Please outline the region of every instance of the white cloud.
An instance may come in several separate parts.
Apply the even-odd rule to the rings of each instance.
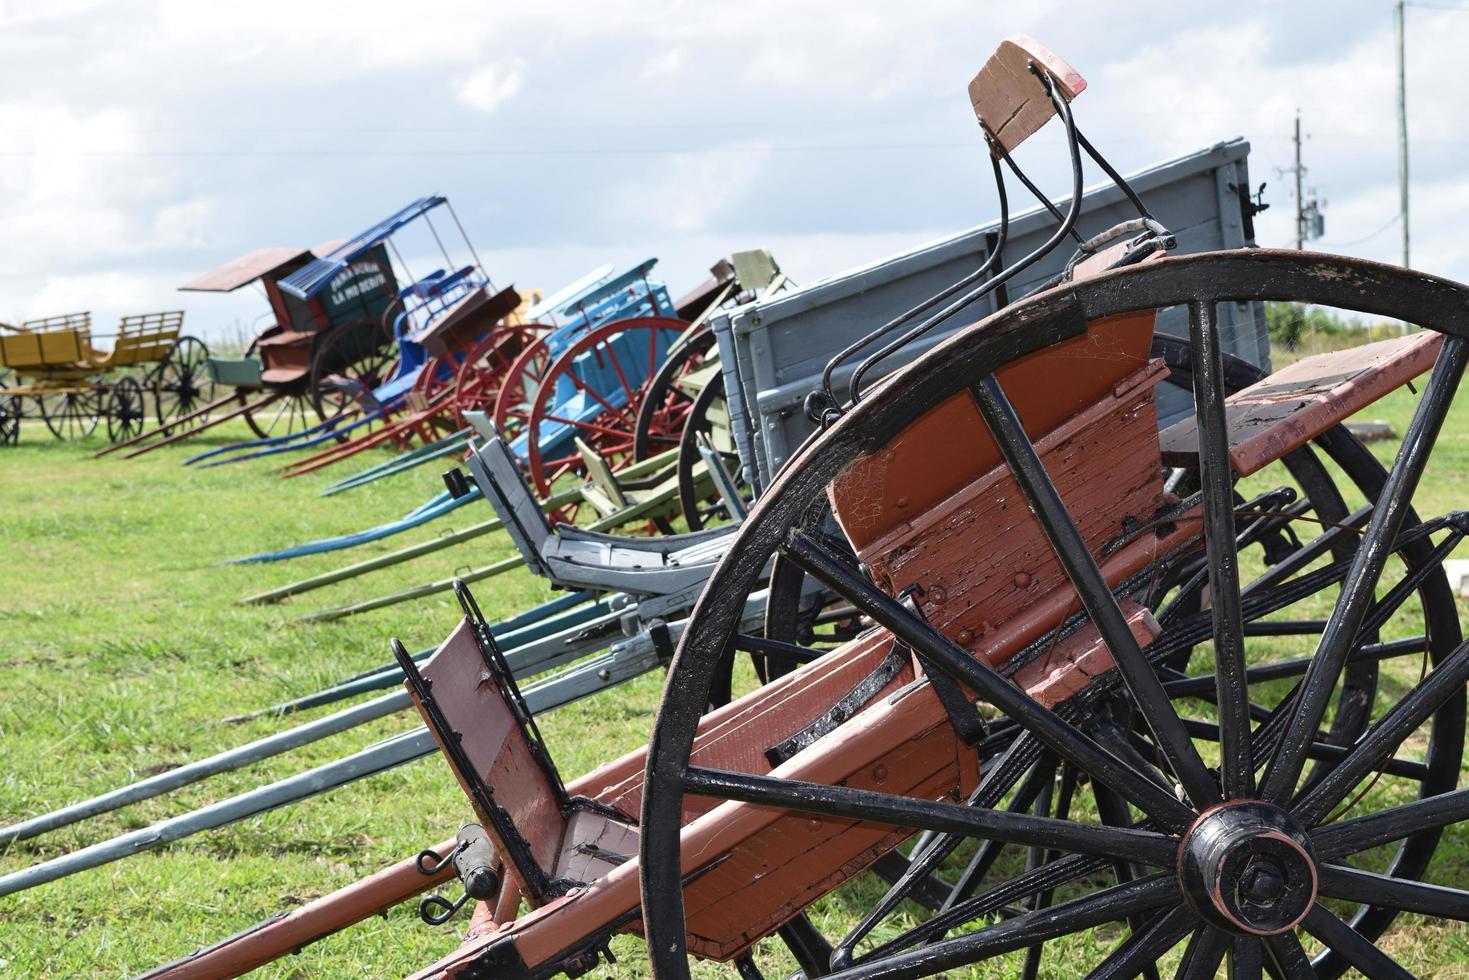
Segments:
[[[492,62],[475,67],[455,85],[455,94],[460,102],[480,112],[488,114],[492,113],[521,90],[525,79],[525,60],[519,57],[497,62]]]
[[[644,232],[662,232],[682,236],[709,232],[719,217],[737,206],[747,191],[760,175],[770,155],[769,145],[757,140],[728,147],[729,153],[698,153],[676,154],[660,159],[647,178],[628,183],[613,195],[609,207],[609,217],[616,224],[636,228]]]
[[[646,61],[640,76],[645,79],[656,79],[679,75],[686,66],[688,58],[688,48],[682,44],[675,44]]]

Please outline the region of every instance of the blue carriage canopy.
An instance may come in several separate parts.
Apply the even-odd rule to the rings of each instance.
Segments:
[[[278,283],[282,290],[299,299],[308,299],[324,288],[354,260],[404,226],[447,202],[447,198],[441,195],[430,195],[415,201],[357,235],[343,242],[327,254],[310,262]]]

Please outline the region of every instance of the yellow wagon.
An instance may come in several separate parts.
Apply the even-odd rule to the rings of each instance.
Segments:
[[[39,417],[56,438],[65,440],[87,438],[105,418],[109,439],[115,442],[141,433],[150,404],[160,423],[184,414],[209,401],[213,384],[203,366],[209,352],[201,339],[182,335],[183,310],[123,316],[108,351],[94,346],[90,312],[71,313],[27,321],[18,326],[0,323],[0,444],[15,444],[23,418]]]

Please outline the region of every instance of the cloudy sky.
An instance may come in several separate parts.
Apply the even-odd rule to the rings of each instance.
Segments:
[[[1268,182],[1261,244],[1287,244],[1293,235],[1288,175],[1294,110],[1304,116],[1309,185],[1327,200],[1326,248],[1395,261],[1398,246],[1392,9],[1389,0],[1123,3],[827,2],[524,2],[253,0],[249,2],[0,2],[0,52],[7,80],[0,98],[0,320],[89,308],[105,324],[124,312],[186,306],[192,328],[212,338],[228,336],[263,312],[263,300],[246,291],[227,297],[175,292],[184,280],[260,245],[306,246],[350,235],[423,193],[448,194],[496,281],[554,288],[602,262],[629,263],[654,254],[675,292],[692,285],[717,257],[733,249],[766,245],[798,281],[808,281],[989,219],[995,212],[978,132],[964,94],[965,83],[1005,34],[1030,32],[1069,59],[1092,84],[1075,106],[1083,130],[1125,171],[1241,134],[1252,142],[1252,179]],[[1455,82],[1469,41],[1469,1],[1428,1],[1408,7],[1414,258],[1417,267],[1469,280],[1469,248],[1460,229],[1469,210],[1469,110]],[[1023,149],[1021,162],[1061,186],[1054,142]]]

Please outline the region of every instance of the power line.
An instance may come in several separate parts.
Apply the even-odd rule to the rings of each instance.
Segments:
[[[1401,219],[1401,214],[1395,214],[1388,221],[1371,233],[1361,238],[1345,242],[1322,243],[1322,248],[1328,248],[1332,249],[1353,247],[1364,243],[1376,237],[1390,228]]]

